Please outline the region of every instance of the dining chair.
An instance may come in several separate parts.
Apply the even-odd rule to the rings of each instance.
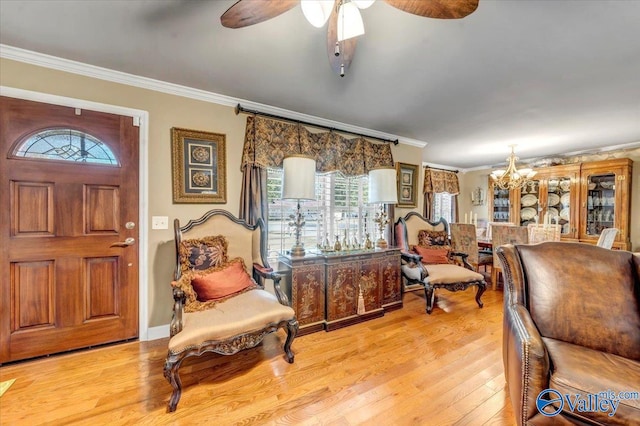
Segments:
[[[480,272],[479,268],[482,266],[491,265],[493,261],[491,253],[480,252],[478,245],[476,226],[472,224],[456,223],[451,223],[450,226],[452,249],[456,252],[462,252],[468,254],[467,260],[476,272]]]
[[[533,244],[548,241],[560,241],[561,236],[561,232],[562,226],[558,224],[537,224],[527,224],[528,232],[529,244]]]
[[[515,226],[515,223],[507,222],[487,222],[486,231],[486,237],[488,240],[492,240],[492,232],[493,226]]]
[[[492,273],[491,277],[493,290],[497,289],[498,278],[502,272],[502,266],[497,255],[497,249],[501,246],[507,244],[529,244],[529,236],[527,226],[515,226],[494,224],[492,227],[492,236],[493,258]]]
[[[602,231],[596,245],[607,249],[611,249],[616,237],[619,230],[616,228],[606,228],[602,230]]]

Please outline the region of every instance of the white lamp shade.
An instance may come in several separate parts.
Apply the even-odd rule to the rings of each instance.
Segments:
[[[363,21],[358,8],[354,3],[348,2],[350,3],[343,3],[338,11],[337,34],[338,41],[342,41],[351,38],[365,34]]]
[[[370,171],[368,175],[369,189],[369,203],[374,203],[397,204],[397,194],[396,171],[395,169],[376,169]]]
[[[315,193],[315,160],[311,158],[302,156],[291,156],[283,159],[283,172],[282,195],[282,199],[314,200],[316,198]]]
[[[321,28],[327,21],[331,13],[334,4],[334,0],[301,0],[301,6],[303,14],[310,24],[317,28]]]

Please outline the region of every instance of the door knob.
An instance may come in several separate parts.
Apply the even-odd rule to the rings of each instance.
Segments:
[[[126,247],[135,244],[135,238],[131,237],[129,237],[124,240],[124,241],[114,243],[109,246],[111,247]]]

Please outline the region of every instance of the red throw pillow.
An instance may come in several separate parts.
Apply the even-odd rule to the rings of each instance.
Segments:
[[[197,301],[204,302],[223,298],[239,292],[253,285],[253,281],[249,274],[246,272],[242,258],[235,258],[228,263],[205,274],[194,275],[192,279],[191,284],[197,295]]]
[[[449,250],[441,248],[426,248],[419,246],[414,246],[414,251],[422,257],[422,263],[427,264],[446,264],[450,263],[448,256]]]

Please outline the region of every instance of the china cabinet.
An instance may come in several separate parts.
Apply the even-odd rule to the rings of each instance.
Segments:
[[[489,213],[490,220],[497,222],[510,222],[525,226],[531,223],[543,223],[546,214],[552,222],[561,224],[561,240],[596,244],[601,232],[605,228],[615,228],[619,229],[614,248],[628,250],[630,246],[629,232],[632,161],[625,158],[547,167],[536,169],[537,173],[528,185],[522,188],[510,191],[494,189],[490,182]]]
[[[532,223],[543,223],[546,216],[551,223],[557,223],[561,225],[561,238],[566,241],[578,239],[578,227],[579,213],[578,204],[580,185],[580,164],[571,164],[538,169],[530,184],[516,191],[518,201],[514,216],[514,222],[522,226],[526,226]]]
[[[632,161],[628,159],[616,159],[587,163],[583,164],[581,172],[581,201],[579,237],[581,241],[595,244],[604,228],[615,228],[619,230],[614,244],[614,248],[630,250],[629,236],[631,181]]]

